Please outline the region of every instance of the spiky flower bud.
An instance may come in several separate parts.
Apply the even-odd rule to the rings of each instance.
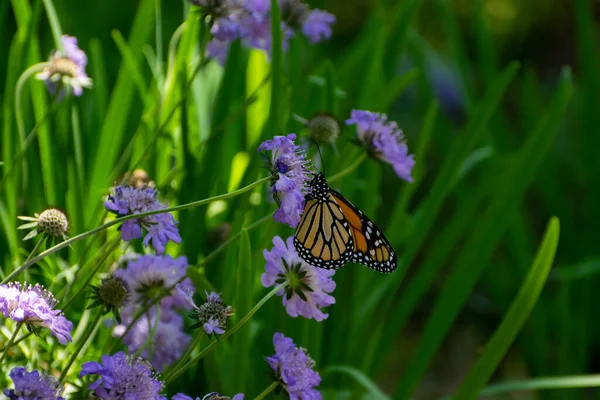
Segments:
[[[333,116],[326,114],[320,114],[307,121],[306,126],[309,132],[311,138],[317,142],[324,143],[329,142],[333,142],[340,136],[340,127],[337,121]]]
[[[128,285],[122,278],[112,275],[103,279],[98,286],[92,286],[92,294],[91,296],[92,302],[87,308],[93,308],[99,306],[104,306],[105,313],[112,312],[118,322],[121,322],[119,311],[122,306],[128,301],[130,291]]]
[[[35,217],[19,216],[19,220],[32,221],[18,227],[18,229],[26,229],[35,228],[23,239],[26,240],[31,239],[40,233],[44,233],[50,238],[61,238],[65,239],[69,226],[68,220],[64,212],[55,208],[50,208],[45,210],[40,214],[35,213]]]
[[[208,335],[216,334],[221,335],[225,332],[227,319],[234,314],[234,310],[231,306],[225,305],[219,294],[212,292],[211,293],[205,292],[208,300],[199,307],[195,304],[192,298],[192,293],[186,291],[179,285],[177,285],[177,291],[183,296],[185,296],[187,302],[193,307],[193,311],[189,313],[189,316],[198,322],[191,326],[192,329],[199,328],[203,328]]]

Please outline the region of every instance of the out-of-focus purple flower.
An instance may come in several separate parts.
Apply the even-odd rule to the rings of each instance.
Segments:
[[[235,314],[232,307],[225,305],[219,294],[215,292],[205,292],[208,300],[199,307],[195,304],[192,298],[192,292],[178,284],[177,290],[182,297],[183,295],[194,309],[189,314],[191,318],[197,321],[191,328],[203,328],[207,335],[222,335],[225,331],[228,318]]]
[[[162,295],[160,303],[162,309],[184,308],[190,309],[189,302],[175,287],[181,278],[185,278],[180,284],[185,290],[193,291],[194,287],[190,279],[185,277],[188,266],[187,258],[183,256],[173,259],[170,255],[162,256],[143,255],[136,259],[128,261],[126,268],[117,270],[113,275],[124,280],[129,288],[130,294],[127,304],[122,312],[125,318],[132,314],[132,307],[147,304]]]
[[[69,341],[72,341],[71,335],[72,323],[66,319],[60,310],[55,309],[57,302],[51,293],[38,284],[32,285],[23,284],[23,286],[18,282],[11,282],[10,284],[0,285],[0,312],[5,317],[10,318],[17,322],[23,323],[33,330],[39,327],[44,328],[48,328],[61,344],[65,344]]]
[[[221,394],[217,392],[211,392],[202,397],[202,399],[200,397],[196,397],[196,400],[226,400],[230,400],[230,397]],[[179,393],[173,396],[172,400],[194,400],[193,398],[182,393]],[[232,400],[244,400],[244,394],[240,393],[234,396]]]
[[[127,399],[136,400],[167,400],[166,396],[161,396],[160,393],[163,387],[162,383],[156,379],[148,362],[141,358],[137,358],[126,356],[123,352],[119,352],[111,356],[107,355],[103,355],[101,359],[101,363],[95,362],[87,362],[82,365],[80,377],[88,375],[99,375],[99,379],[92,383],[89,387],[98,398],[105,400]]]
[[[52,52],[48,64],[43,71],[36,75],[37,79],[45,81],[51,93],[54,93],[58,87],[59,82],[76,96],[80,96],[83,92],[83,88],[88,88],[92,86],[92,81],[87,75],[85,71],[87,64],[87,55],[78,47],[76,38],[64,34],[61,38],[64,54],[59,51]]]
[[[319,386],[321,379],[318,373],[313,370],[315,363],[308,355],[305,349],[296,347],[292,339],[286,337],[281,333],[275,333],[273,339],[276,354],[266,358],[269,365],[273,370],[277,379],[290,396],[290,400],[320,400],[322,397],[319,391],[313,388]]]
[[[64,388],[54,378],[46,375],[42,375],[36,370],[29,372],[23,367],[17,367],[12,369],[9,375],[13,381],[15,389],[4,389],[3,392],[10,400],[65,400],[61,395]]]
[[[408,153],[408,148],[403,133],[394,121],[388,121],[387,116],[384,114],[361,110],[352,110],[350,119],[346,120],[347,125],[357,125],[357,136],[360,142],[366,147],[372,156],[385,162],[391,164],[397,176],[409,182],[412,182],[411,171],[415,164],[414,156]]]
[[[123,342],[127,347],[128,352],[132,354],[143,348],[140,354],[144,359],[148,359],[156,370],[162,372],[167,367],[179,359],[183,353],[190,341],[190,336],[183,331],[184,327],[183,318],[178,314],[169,310],[164,310],[159,313],[158,322],[155,313],[149,311],[148,315],[141,318],[136,322],[127,335],[123,338]],[[151,331],[153,333],[151,338],[150,336]],[[151,345],[151,352],[148,350]],[[126,326],[128,321],[124,321]],[[151,359],[148,357],[151,353]]]
[[[125,221],[120,227],[122,240],[128,241],[142,237],[142,227],[147,233],[143,241],[144,246],[148,246],[151,243],[158,255],[163,255],[166,243],[170,240],[176,243],[180,243],[181,239],[173,216],[169,213],[161,213],[153,215]],[[137,188],[130,186],[117,186],[104,204],[105,208],[119,217],[139,213],[167,208],[167,206],[160,203],[157,199],[157,191],[152,187]]]
[[[318,321],[325,320],[329,316],[320,309],[335,303],[335,298],[329,294],[335,289],[336,285],[332,278],[336,270],[328,270],[311,266],[304,261],[296,252],[293,242],[293,237],[288,238],[285,243],[279,236],[275,236],[273,240],[274,248],[270,251],[264,250],[263,252],[266,262],[265,272],[261,275],[261,282],[264,287],[275,286],[287,282],[287,286],[278,293],[283,299],[283,303],[289,315],[293,317],[301,316],[307,318],[313,318]]]
[[[334,15],[322,10],[314,9],[308,14],[302,24],[302,30],[305,36],[307,36],[312,43],[317,43],[325,39],[331,39],[332,31],[331,25],[337,20]]]
[[[296,134],[290,134],[286,136],[275,136],[272,140],[268,140],[264,142],[259,146],[258,151],[270,151],[271,153],[268,159],[268,166],[272,177],[271,182],[272,193],[278,203],[279,207],[274,215],[274,219],[279,222],[286,223],[292,227],[296,227],[300,221],[300,217],[303,211],[304,203],[304,198],[307,188],[307,183],[310,179],[308,175],[310,172],[308,165],[309,163],[300,147],[294,144]]]

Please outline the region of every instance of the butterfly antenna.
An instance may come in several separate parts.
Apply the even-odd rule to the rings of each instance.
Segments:
[[[321,162],[322,169],[323,169],[322,173],[326,176],[325,169],[325,167],[321,151],[319,144],[316,142],[314,142],[317,147]]]

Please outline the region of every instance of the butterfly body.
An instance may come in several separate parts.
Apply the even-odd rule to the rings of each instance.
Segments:
[[[377,271],[387,273],[392,272],[397,266],[396,254],[383,234],[368,217],[342,195],[329,187],[322,174],[317,174],[310,183],[310,190],[305,199],[304,211],[294,237],[294,245],[300,257],[313,266],[328,269],[336,269],[351,261],[362,264]]]

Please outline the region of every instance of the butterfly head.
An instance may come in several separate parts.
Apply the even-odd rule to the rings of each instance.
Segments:
[[[330,191],[329,186],[324,177],[323,173],[315,174],[309,185],[309,192],[307,195],[307,200],[314,199],[324,199]]]

